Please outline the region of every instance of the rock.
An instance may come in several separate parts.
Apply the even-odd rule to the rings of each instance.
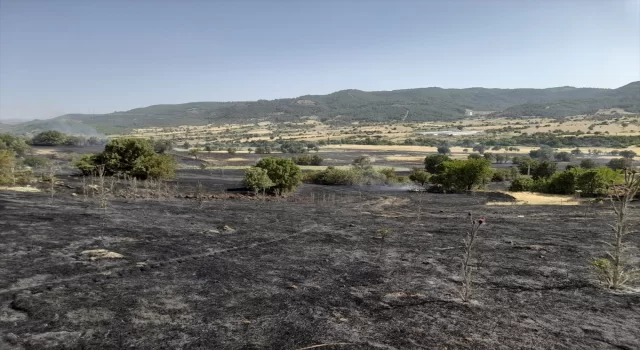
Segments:
[[[220,231],[213,229],[209,229],[211,230],[206,230],[202,233],[209,234],[219,234],[220,232]]]
[[[231,227],[227,225],[222,225],[218,227],[219,230],[224,231],[231,232],[229,231],[233,231],[235,230]]]
[[[91,260],[104,259],[120,259],[125,257],[121,254],[114,252],[109,251],[105,249],[94,249],[92,250],[87,250],[80,253],[83,255],[89,256]]]

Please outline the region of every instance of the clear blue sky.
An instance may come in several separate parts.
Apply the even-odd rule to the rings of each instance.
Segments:
[[[433,1],[329,0],[305,1],[283,0],[173,0],[0,0],[0,120],[12,118],[46,118],[68,113],[103,113],[162,103],[268,99],[327,93],[343,89],[382,90],[433,86],[462,88],[478,86],[498,88],[572,86],[614,88],[640,79],[640,0]]]

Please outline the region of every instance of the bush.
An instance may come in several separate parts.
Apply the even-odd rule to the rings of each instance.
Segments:
[[[0,184],[4,185],[13,183],[13,173],[15,170],[15,152],[8,150],[0,150]]]
[[[482,159],[484,158],[483,155],[482,155],[478,153],[473,153],[468,155],[467,159]]]
[[[541,147],[540,149],[536,150],[530,150],[529,154],[531,158],[546,161],[553,159],[553,151],[554,150],[549,147]]]
[[[166,155],[159,155],[154,152],[154,146],[149,140],[133,138],[121,138],[112,140],[105,146],[105,150],[101,154],[84,156],[74,164],[85,174],[89,174],[94,171],[96,165],[105,165],[105,174],[110,175],[121,173],[138,178],[143,179],[149,178],[160,179],[171,178],[175,177],[175,172],[177,165],[173,157]]]
[[[67,135],[58,131],[52,130],[44,131],[40,133],[33,137],[32,142],[33,145],[42,146],[54,146],[63,145],[67,141],[68,137]]]
[[[163,154],[173,149],[173,142],[170,140],[163,139],[155,141],[154,146],[154,150],[156,153]]]
[[[432,182],[441,186],[446,190],[469,191],[474,188],[482,186],[490,179],[492,172],[489,161],[485,159],[475,159],[471,160],[459,160],[449,161],[442,163],[442,172],[432,177]]]
[[[267,170],[257,167],[250,167],[245,173],[243,181],[243,185],[248,188],[257,193],[261,191],[267,190],[275,185],[273,181],[268,176]]]
[[[372,158],[368,156],[359,156],[353,160],[352,165],[357,168],[362,169],[369,169],[372,167],[372,163],[374,162]]]
[[[492,182],[502,182],[511,180],[511,173],[509,170],[505,169],[495,169],[493,172],[491,179]]]
[[[440,154],[436,155],[430,155],[425,157],[424,162],[426,171],[432,174],[440,174],[443,170],[442,163],[452,160],[448,156]]]
[[[30,148],[26,142],[24,138],[15,136],[7,133],[2,133],[4,134],[0,134],[0,150],[5,150],[14,152],[17,156],[22,156],[28,152]]]
[[[574,194],[577,188],[576,186],[577,182],[577,177],[583,169],[577,168],[573,168],[575,169],[567,170],[554,174],[547,183],[546,189],[547,190],[543,192],[554,194]]]
[[[629,158],[615,158],[617,159],[612,159],[607,163],[607,167],[608,167],[614,170],[620,170],[630,168],[632,167],[632,160]]]
[[[321,157],[316,154],[317,155],[307,155],[295,157],[292,158],[293,162],[298,165],[321,165],[323,161]]]
[[[281,144],[280,148],[282,153],[304,153],[308,152],[308,148],[306,143],[305,142],[297,141],[286,141]]]
[[[361,172],[354,168],[352,169],[340,169],[330,166],[325,170],[310,173],[305,176],[305,180],[315,184],[330,185],[358,185],[362,176]]]
[[[264,169],[267,171],[268,176],[274,184],[273,188],[280,194],[283,194],[294,190],[302,183],[302,171],[291,159],[267,157],[259,161],[256,165],[256,167]]]
[[[450,148],[448,146],[442,145],[437,147],[437,152],[440,154],[450,154],[451,152]]]
[[[518,178],[513,180],[510,187],[509,186],[509,191],[517,192],[526,191],[532,191],[534,187],[534,180],[528,177],[520,177]]]
[[[579,175],[576,180],[576,185],[579,190],[581,190],[583,195],[592,196],[598,196],[606,194],[608,187],[618,179],[620,175],[615,171],[609,168],[601,167],[602,168],[586,170]]]
[[[623,157],[623,158],[632,159],[637,156],[637,153],[631,150],[624,150],[619,152],[619,155]]]
[[[27,156],[29,157],[25,157],[22,161],[22,164],[34,168],[43,168],[49,165],[50,161],[46,158],[42,157],[31,156]]]
[[[423,186],[429,181],[431,175],[426,171],[422,169],[418,168],[413,168],[408,177],[410,180],[414,182]]]
[[[584,169],[591,169],[598,168],[599,166],[597,162],[591,159],[582,159],[579,166]]]
[[[554,159],[559,162],[568,162],[572,161],[573,158],[571,153],[567,152],[559,152],[555,154],[554,155]]]
[[[549,161],[543,161],[535,164],[531,169],[531,175],[534,180],[545,178],[550,178],[557,170],[557,164],[553,162]]]

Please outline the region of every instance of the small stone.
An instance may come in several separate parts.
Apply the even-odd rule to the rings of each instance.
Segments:
[[[13,333],[7,333],[4,337],[5,341],[10,344],[13,345],[17,345],[19,339],[17,335]]]
[[[295,284],[293,284],[288,288],[293,289],[294,289],[294,290],[298,288]]]

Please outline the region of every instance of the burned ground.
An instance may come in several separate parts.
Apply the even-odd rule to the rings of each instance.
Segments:
[[[352,190],[305,185],[298,194],[282,200],[263,200],[245,197],[221,200],[148,200],[112,199],[104,210],[94,202],[62,192],[51,197],[35,193],[0,192],[0,349],[296,349],[320,344],[343,343],[322,349],[411,349],[418,348],[515,349],[632,349],[640,347],[640,295],[636,292],[609,292],[596,283],[589,268],[589,259],[599,256],[612,216],[608,207],[560,206],[486,206],[487,195],[476,196]],[[461,241],[468,224],[467,211],[487,218],[476,250],[481,259],[475,278],[474,303],[464,304],[458,298]],[[89,251],[99,249],[121,254],[123,258],[104,258]],[[383,241],[378,230],[390,230]],[[632,246],[639,247],[640,241],[635,235]],[[636,205],[634,221],[640,219]]]

